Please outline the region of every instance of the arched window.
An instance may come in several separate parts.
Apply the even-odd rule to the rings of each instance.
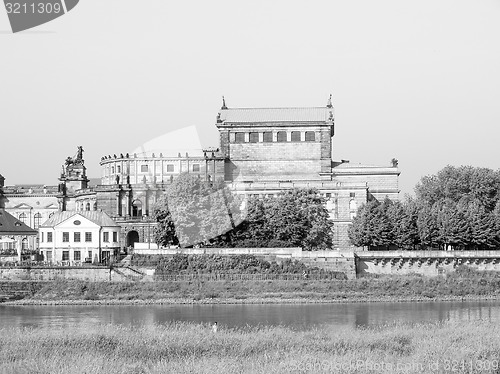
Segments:
[[[40,224],[41,224],[42,216],[40,213],[36,213],[34,216],[34,228],[35,230],[39,228]]]
[[[93,210],[96,211],[97,209],[97,202],[94,202],[93,205]]]
[[[305,141],[315,141],[315,132],[313,131],[306,131],[305,136]]]
[[[132,216],[135,217],[142,217],[142,204],[140,200],[134,200],[132,203]]]
[[[27,238],[23,238],[22,241],[22,245],[21,250],[23,251],[27,251],[29,247],[28,244],[28,240]]]
[[[49,214],[49,218],[52,218],[54,214],[54,212],[53,212]]]
[[[86,210],[89,211],[90,211],[90,204],[88,201],[86,204]]]
[[[19,216],[19,221],[24,222],[22,223],[26,223],[27,219],[27,215],[24,213],[20,213]]]
[[[278,131],[277,134],[277,142],[286,142],[287,140],[287,135],[285,131]]]

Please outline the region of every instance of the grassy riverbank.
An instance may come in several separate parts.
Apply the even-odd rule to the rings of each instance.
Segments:
[[[500,354],[500,325],[491,323],[476,323],[472,325],[452,324],[436,325],[394,326],[365,329],[339,328],[329,327],[305,331],[294,331],[284,327],[235,329],[225,329],[221,327],[217,333],[213,333],[208,325],[177,323],[169,325],[146,328],[130,328],[108,325],[82,329],[0,329],[0,372],[11,373],[224,373],[340,372],[345,373],[421,373],[444,372],[475,373],[496,372],[499,366]]]
[[[61,281],[47,282],[40,290],[34,290],[18,303],[32,303],[36,304],[51,303],[132,303],[141,302],[156,303],[244,303],[305,302],[373,301],[422,300],[447,300],[489,298],[500,298],[500,274],[493,272],[479,272],[463,269],[447,276],[429,278],[418,276],[389,276],[378,278],[368,278],[349,280],[333,280],[325,281],[311,280],[289,281],[272,280],[266,281],[196,281],[156,282],[105,282]]]

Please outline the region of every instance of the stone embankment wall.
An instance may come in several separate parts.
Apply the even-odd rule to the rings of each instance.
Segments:
[[[434,276],[454,271],[459,265],[465,265],[478,270],[487,270],[500,271],[500,251],[368,251],[362,252],[326,251],[303,252],[300,248],[201,248],[199,249],[184,249],[150,250],[146,254],[159,254],[167,256],[172,256],[178,253],[191,254],[217,254],[222,255],[251,254],[262,258],[266,260],[279,262],[288,259],[302,261],[307,267],[315,267],[331,271],[344,273],[348,279],[370,275],[421,274],[427,276]],[[154,270],[123,266],[112,269],[105,267],[0,267],[0,281],[49,281],[61,279],[72,279],[92,281],[141,281],[152,280]]]
[[[399,274],[421,274],[427,276],[434,276],[454,271],[459,265],[465,265],[478,270],[500,271],[500,251],[373,251],[355,253],[357,277],[369,274],[384,274],[388,275]]]
[[[191,255],[210,254],[226,256],[248,254],[260,257],[267,261],[274,261],[278,262],[288,259],[297,260],[302,262],[309,267],[317,267],[321,269],[338,272],[343,272],[349,280],[356,277],[356,272],[353,252],[327,251],[304,251],[300,248],[206,248],[180,249],[149,249],[134,250],[134,254],[149,255],[157,255],[172,256],[176,254],[187,254]]]
[[[109,268],[103,267],[24,267],[18,266],[20,267],[0,267],[0,281],[49,281],[61,279],[75,279],[93,281],[109,281],[113,279]]]

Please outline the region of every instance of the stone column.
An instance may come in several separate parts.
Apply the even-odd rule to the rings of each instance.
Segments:
[[[116,194],[116,212],[117,216],[121,216],[121,204],[120,193],[119,190]]]

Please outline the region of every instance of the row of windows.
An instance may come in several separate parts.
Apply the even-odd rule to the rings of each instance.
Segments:
[[[175,172],[175,165],[173,164],[169,164],[165,165],[165,170],[167,173],[171,173]],[[201,168],[199,164],[192,164],[191,168],[193,172],[199,172]],[[149,172],[149,165],[140,165],[140,171],[143,173]],[[120,166],[116,166],[116,172],[117,174],[121,173],[121,169]],[[111,174],[115,174],[115,167],[111,165]]]
[[[41,213],[35,213],[33,217],[33,227],[34,229],[38,229],[42,222],[42,217]],[[18,217],[19,220],[29,226],[30,226],[29,218],[27,214],[25,213],[20,213]],[[54,213],[50,213],[49,218],[51,218],[52,217]]]
[[[246,143],[246,133],[242,132],[235,132],[235,143]],[[287,131],[278,131],[276,134],[276,142],[287,142]],[[259,132],[249,132],[248,142],[253,143],[259,143]],[[301,131],[291,131],[291,142],[301,142]],[[315,131],[305,131],[305,142],[315,142]],[[273,132],[263,132],[262,141],[265,142],[273,142]]]
[[[81,232],[73,232],[73,242],[77,243],[82,241],[82,237]],[[70,232],[62,232],[62,242],[70,242]],[[85,232],[84,235],[85,242],[92,242],[92,232]],[[109,232],[103,232],[103,242],[108,243],[109,241]],[[47,232],[47,242],[50,243],[53,241],[53,232]],[[113,242],[117,242],[118,236],[117,238],[118,232],[112,232]],[[42,232],[42,242],[44,242],[44,232]]]
[[[81,251],[75,250],[73,253],[73,260],[76,261],[81,261]],[[70,252],[68,251],[62,251],[62,261],[69,261],[70,259]],[[92,251],[88,251],[88,259],[92,259]]]

